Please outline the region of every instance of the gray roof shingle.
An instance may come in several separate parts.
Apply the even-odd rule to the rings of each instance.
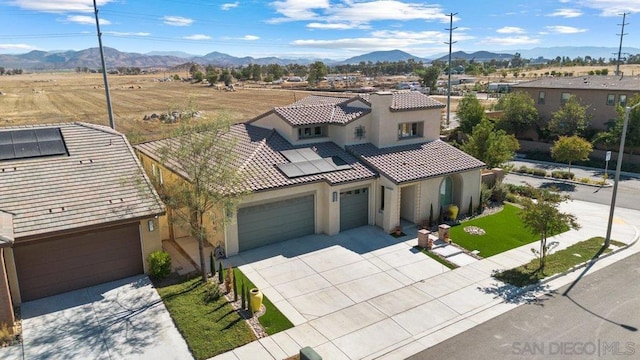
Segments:
[[[583,76],[579,77],[545,77],[538,79],[520,83],[512,86],[515,88],[537,88],[574,89],[597,90],[605,90],[640,91],[640,78],[636,77],[626,76],[621,78],[614,76]]]
[[[418,110],[423,109],[444,108],[446,105],[418,91],[399,91],[393,93],[392,105],[389,107],[393,111],[397,111]],[[360,97],[370,103],[370,94],[361,94]]]
[[[324,181],[332,185],[349,182],[364,180],[376,177],[376,173],[337,145],[331,142],[316,143],[305,146],[294,146],[275,131],[246,124],[234,124],[225,136],[232,136],[235,140],[235,157],[239,160],[236,165],[241,172],[247,189],[255,192]],[[277,168],[277,164],[284,164],[290,162],[279,152],[304,147],[312,147],[319,156],[324,158],[334,156],[342,158],[347,164],[351,165],[350,169],[312,175],[289,178]],[[165,139],[136,145],[136,149],[156,160],[160,160],[160,151],[170,139]],[[175,163],[168,166],[174,171],[180,171]]]
[[[56,127],[60,128],[68,151],[68,155],[0,161],[0,209],[14,214],[13,220],[15,237],[20,238],[74,229],[159,215],[164,213],[164,206],[141,167],[135,154],[123,135],[103,126],[81,123],[67,123],[52,125],[40,125],[0,128],[0,131],[33,128]]]
[[[448,174],[483,168],[485,163],[440,140],[420,144],[398,146],[380,149],[370,143],[348,146],[348,151],[358,156],[366,163],[398,184],[415,181]]]

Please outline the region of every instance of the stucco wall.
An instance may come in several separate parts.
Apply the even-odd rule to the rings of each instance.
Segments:
[[[141,247],[143,259],[143,264],[144,272],[148,274],[148,265],[147,259],[150,253],[158,250],[162,250],[162,239],[160,229],[159,219],[153,218],[141,220],[139,225],[140,229],[141,243]],[[149,225],[151,223],[153,228],[151,231]]]
[[[8,281],[7,272],[5,265],[4,253],[4,249],[0,248],[0,324],[6,324],[10,327],[13,326],[15,320],[13,310],[13,304],[10,293]]]
[[[268,129],[273,129],[277,130],[279,134],[286,138],[288,141],[293,142],[297,140],[297,130],[293,128],[280,117],[276,113],[272,113],[250,123],[252,125]]]

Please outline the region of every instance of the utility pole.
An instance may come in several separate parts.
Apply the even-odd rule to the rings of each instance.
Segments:
[[[450,25],[448,29],[444,29],[449,31],[449,42],[444,43],[449,45],[448,62],[448,84],[447,97],[446,126],[449,127],[450,121],[450,112],[451,82],[451,73],[452,71],[451,66],[452,46],[455,42],[452,41],[452,31],[458,28],[452,26],[453,17],[459,13],[451,13],[446,15],[450,17]]]
[[[115,125],[114,121],[112,108],[111,103],[109,86],[107,77],[107,73],[104,56],[103,48],[101,38],[102,34],[100,30],[98,12],[96,1],[97,0],[93,0],[93,4],[96,23],[97,33],[98,38],[100,55],[101,59],[102,71],[106,97],[107,107],[109,119],[109,124],[111,128],[115,130]]]
[[[623,19],[622,24],[617,24],[622,26],[621,27],[621,33],[616,35],[619,35],[620,37],[619,47],[617,59],[615,75],[620,77],[620,70],[619,70],[621,58],[621,52],[623,40],[623,36],[628,35],[624,33],[624,29],[625,25],[628,25],[628,23],[625,23],[627,13],[622,13]]]

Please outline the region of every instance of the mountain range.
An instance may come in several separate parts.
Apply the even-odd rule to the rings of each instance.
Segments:
[[[202,56],[193,55],[177,51],[153,52],[145,54],[122,52],[112,48],[104,47],[105,62],[108,68],[125,67],[154,68],[166,69],[192,62],[204,65],[209,64],[226,67],[237,67],[252,64],[266,65],[271,64],[285,65],[294,63],[302,65],[306,65],[316,61],[321,61],[328,65],[357,64],[361,62],[392,62],[413,60],[417,62],[430,63],[432,60],[415,56],[401,50],[377,51],[349,58],[341,61],[328,59],[310,59],[306,58],[292,59],[273,57],[256,58],[250,57],[237,57],[218,52],[212,52]],[[101,67],[98,47],[75,51],[42,51],[36,50],[23,54],[0,54],[0,67],[12,69],[35,70],[61,70],[82,67],[97,69]],[[571,58],[589,56],[596,58],[603,57],[607,59],[613,57],[618,48],[592,47],[552,47],[512,51],[519,54],[525,59],[532,59],[541,58],[551,59],[557,56],[567,56]],[[514,55],[509,51],[494,52],[480,51],[470,53],[458,51],[452,53],[452,59],[461,58],[468,60],[482,61],[497,60],[510,60]],[[622,48],[623,54],[640,54],[640,49],[634,48]],[[434,56],[435,60],[446,61],[449,54]]]

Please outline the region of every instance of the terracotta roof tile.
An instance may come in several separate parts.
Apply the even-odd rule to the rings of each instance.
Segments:
[[[80,123],[55,124],[0,128],[0,131],[44,127],[60,127],[68,151],[68,155],[0,161],[0,188],[2,192],[0,199],[0,209],[15,214],[13,219],[16,238],[72,229],[163,214],[164,207],[124,136],[110,129],[95,125]]]
[[[305,146],[294,146],[275,131],[258,127],[248,124],[237,124],[232,126],[227,136],[232,136],[236,141],[235,151],[239,162],[237,166],[243,174],[247,189],[254,192],[323,181],[333,185],[342,183],[369,179],[378,176],[375,172],[360,162],[353,156],[342,149],[337,145],[331,142],[316,143]],[[298,177],[294,178],[289,178],[277,168],[277,164],[284,164],[290,162],[279,152],[304,147],[312,147],[320,157],[338,156],[351,166],[351,169]],[[160,140],[137,145],[136,149],[154,158],[159,159],[159,150],[164,146],[164,142],[170,140]],[[171,170],[177,170],[175,163]]]
[[[417,91],[398,91],[393,93],[391,109],[393,111],[417,110],[420,109],[443,108],[446,105],[428,96]],[[370,103],[370,94],[361,94],[360,97]]]
[[[415,181],[438,176],[486,167],[483,162],[440,140],[436,140],[427,143],[411,145],[406,145],[380,149],[376,147],[371,143],[349,146],[348,151],[359,157],[366,163],[398,184]]]

